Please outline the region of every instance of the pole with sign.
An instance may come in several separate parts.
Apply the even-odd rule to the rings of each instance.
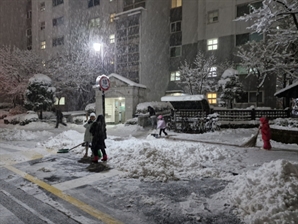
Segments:
[[[99,86],[99,90],[102,91],[102,107],[103,115],[105,118],[105,94],[104,92],[108,90],[110,87],[110,82],[109,77],[105,75],[100,75],[102,76],[98,76],[97,79]]]

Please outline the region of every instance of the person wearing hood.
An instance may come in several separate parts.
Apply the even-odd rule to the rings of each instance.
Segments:
[[[88,120],[88,115],[86,115],[86,120],[85,120],[83,125],[85,128],[84,138],[84,142],[83,145],[84,145],[86,150],[85,153],[84,157],[82,158],[87,158],[88,156],[88,150],[92,142],[92,134],[90,133],[90,129],[93,123],[96,119],[96,115],[95,113],[91,113],[89,117],[89,119]]]
[[[263,145],[262,149],[269,150],[271,149],[270,138],[271,140],[271,130],[270,128],[268,119],[265,117],[261,117],[260,120],[260,127],[259,127],[261,131],[263,143]]]
[[[105,141],[106,137],[107,139],[106,130],[106,126],[105,122],[104,117],[103,115],[99,115],[97,118],[97,119],[92,125],[90,129],[90,133],[91,133],[93,137],[92,140],[92,144],[91,149],[93,153],[94,157],[92,161],[94,163],[98,163],[99,158],[98,151],[100,149],[102,153],[103,156],[102,161],[107,161],[107,155],[105,149],[106,148]]]

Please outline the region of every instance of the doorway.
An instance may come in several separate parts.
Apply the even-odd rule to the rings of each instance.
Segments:
[[[107,123],[115,123],[113,124],[124,123],[125,121],[125,98],[121,97],[117,97],[119,98],[106,98],[105,101],[105,109],[106,117],[105,119]]]

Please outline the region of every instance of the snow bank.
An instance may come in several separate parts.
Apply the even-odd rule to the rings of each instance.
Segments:
[[[298,164],[293,164],[285,160],[278,160],[265,164],[255,171],[250,171],[238,177],[235,183],[229,185],[232,199],[231,200],[238,209],[237,210],[238,214],[248,223],[297,223],[298,211]]]
[[[32,140],[36,139],[40,139],[41,136],[47,136],[51,135],[51,133],[47,131],[38,131],[32,132],[34,131],[29,131],[14,129],[1,129],[0,134],[0,139],[2,139],[8,141],[15,141],[15,140],[19,141]]]
[[[44,147],[54,149],[58,149],[62,147],[72,147],[79,144],[80,142],[83,143],[83,135],[80,133],[76,131],[72,130],[67,130],[69,131],[65,131],[59,134],[54,137],[51,137],[46,141],[39,144]]]

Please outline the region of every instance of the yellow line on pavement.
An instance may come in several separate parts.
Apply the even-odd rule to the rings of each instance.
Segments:
[[[64,200],[70,203],[89,214],[105,223],[110,224],[120,224],[123,223],[113,218],[107,214],[102,212],[83,202],[66,194],[60,190],[24,172],[12,166],[8,165],[4,165],[2,166],[6,168],[28,180],[36,184],[40,187],[55,195]]]

